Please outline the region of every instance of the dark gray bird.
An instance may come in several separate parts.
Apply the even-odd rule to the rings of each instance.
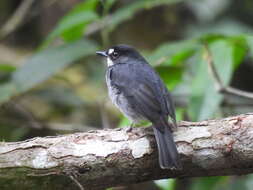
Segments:
[[[145,120],[152,122],[155,136],[158,148],[159,156],[159,164],[162,169],[180,169],[181,165],[177,149],[172,136],[172,128],[176,127],[176,123],[174,107],[170,94],[160,77],[141,55],[132,47],[127,45],[119,45],[112,47],[106,51],[95,52],[99,55],[106,57],[108,66],[106,74],[106,81],[109,92],[109,96],[114,104],[119,108],[122,113],[135,123]],[[168,122],[168,116],[171,121],[173,122]]]

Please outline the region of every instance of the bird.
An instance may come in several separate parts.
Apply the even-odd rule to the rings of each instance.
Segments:
[[[111,47],[105,51],[97,51],[96,54],[104,57],[107,59],[106,78],[106,82],[109,96],[114,105],[131,121],[134,123],[138,123],[142,121],[147,121],[151,122],[157,144],[160,169],[181,169],[182,167],[176,145],[173,138],[172,132],[177,126],[174,106],[171,95],[164,83],[158,74],[138,51],[134,47],[124,44],[120,44]]]

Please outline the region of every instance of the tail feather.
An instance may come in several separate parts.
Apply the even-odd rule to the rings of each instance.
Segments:
[[[164,169],[180,169],[182,168],[178,153],[173,137],[172,133],[168,125],[170,125],[167,123],[165,127],[163,122],[158,122],[160,123],[156,123],[153,127],[153,129],[155,136],[155,138],[157,143],[159,156],[159,163],[161,168]],[[163,126],[160,125],[163,124]]]

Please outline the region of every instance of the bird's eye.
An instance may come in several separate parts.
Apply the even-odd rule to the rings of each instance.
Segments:
[[[116,59],[117,58],[119,54],[118,53],[114,51],[111,55],[112,57],[112,58]]]

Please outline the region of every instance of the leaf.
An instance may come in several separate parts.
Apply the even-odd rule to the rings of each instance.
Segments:
[[[180,107],[176,108],[176,117],[177,121],[181,121],[184,120],[184,115],[186,110],[183,108],[178,108]]]
[[[226,36],[218,33],[213,33],[211,34],[206,34],[200,37],[199,40],[202,42],[206,43],[210,43],[214,42],[218,40],[221,40],[226,38]]]
[[[54,30],[49,35],[44,43],[44,45],[48,44],[56,37],[61,36],[67,41],[73,41],[81,38],[84,32],[84,29],[87,24],[97,19],[99,17],[98,16],[95,11],[95,8],[98,2],[98,0],[89,0],[78,4],[65,16],[61,19]]]
[[[233,43],[231,44],[233,47],[233,65],[235,69],[238,68],[238,67],[242,62],[246,55],[248,50],[248,47],[247,42],[245,36],[233,36],[235,37],[231,37],[228,39],[230,43]]]
[[[90,41],[85,40],[81,40],[76,42],[45,50],[36,54],[26,61],[23,67],[18,69],[12,73],[12,78],[9,84],[4,87],[7,94],[1,96],[5,98],[1,98],[0,101],[1,102],[5,101],[12,96],[24,92],[37,85],[44,81],[56,73],[72,63],[76,60],[82,57],[94,54],[97,48],[95,44]]]
[[[249,48],[249,53],[252,59],[253,57],[253,35],[250,35],[246,36],[246,38],[247,44]]]
[[[86,24],[97,18],[97,16],[94,12],[90,11],[86,11],[84,12],[80,12],[66,16],[64,17],[56,27],[53,32],[49,35],[46,41],[48,42],[52,40],[56,37],[62,35],[64,36],[66,40],[75,40],[81,37],[83,33],[83,31],[82,31],[85,25]],[[75,30],[75,33],[71,33],[74,32]]]
[[[252,190],[253,181],[252,178],[253,177],[251,173],[251,175],[243,176],[238,176],[236,177],[232,176],[228,176],[214,177],[218,179],[216,179],[216,183],[215,185],[211,185],[213,186],[212,190],[236,190],[240,189],[247,190]],[[205,183],[206,180],[202,182]],[[211,178],[213,178],[212,176]],[[208,183],[207,185],[209,185]],[[200,179],[201,181],[201,178]]]
[[[162,179],[160,180],[156,180],[154,181],[157,186],[162,190],[170,190],[175,188],[176,180],[174,179]]]
[[[113,14],[106,17],[105,17],[96,23],[92,23],[92,25],[98,25],[102,24],[105,27],[107,27],[108,31],[112,31],[117,25],[125,21],[130,19],[139,11],[143,9],[150,9],[157,6],[164,4],[170,4],[177,3],[182,1],[184,0],[143,0],[139,1],[133,1],[133,3],[127,5],[119,9],[114,13]]]
[[[156,69],[160,76],[163,80],[163,81],[170,90],[174,88],[176,85],[180,83],[183,75],[183,69],[182,67],[178,67],[162,66],[158,66],[160,67],[156,67]]]
[[[202,51],[199,56],[199,61],[196,68],[197,70],[196,75],[193,80],[192,85],[192,92],[190,100],[189,111],[190,117],[191,115],[192,120],[202,120],[207,119],[213,116],[217,110],[221,102],[223,97],[219,94],[215,88],[213,79],[210,75],[208,69],[206,60],[204,58],[204,52]],[[211,44],[210,43],[210,48],[213,58],[216,69],[222,81],[223,81],[224,85],[228,85],[232,75],[233,67],[234,63],[233,54],[234,46],[225,40],[220,40],[216,42]]]
[[[191,185],[190,190],[212,190],[217,189],[214,187],[216,187],[223,184],[223,183],[227,181],[228,177],[226,176],[219,176],[217,177],[207,177],[197,178],[193,180]]]
[[[7,72],[12,72],[16,70],[16,67],[9,64],[0,64],[0,71]]]
[[[104,12],[107,13],[108,13],[111,8],[116,1],[117,0],[108,0],[104,1]]]
[[[200,46],[196,40],[185,40],[187,41],[182,41],[174,43],[166,43],[160,46],[148,57],[148,61],[152,64],[154,65],[158,64],[175,65],[179,64],[183,62],[187,59],[191,57]]]
[[[83,1],[76,5],[69,14],[72,14],[76,12],[81,12],[91,10],[95,10],[99,1],[100,0],[86,0],[84,1]]]
[[[67,44],[56,48],[52,48],[39,53],[33,56],[28,60],[24,66],[13,73],[13,81],[17,86],[19,92],[23,92],[33,87],[37,84],[45,80],[74,61],[82,57],[93,54],[97,50],[96,45],[89,41],[85,40],[81,40],[70,44]]]
[[[127,117],[122,116],[122,117],[118,126],[119,127],[121,128],[122,127],[130,126],[131,125],[131,121],[126,118]]]
[[[170,62],[168,63],[167,64],[176,65],[182,64],[195,53],[195,49],[188,49],[184,50],[172,56]]]
[[[219,40],[227,40],[233,46],[233,50],[234,68],[237,68],[242,62],[246,55],[248,48],[246,39],[244,35],[229,36],[216,34],[207,34],[209,35],[205,35],[199,39],[201,42],[205,43],[210,44]]]
[[[196,26],[196,25],[188,27],[185,30],[185,36],[188,37],[200,37],[200,39],[203,35],[210,34],[227,35],[227,36],[238,35],[243,34],[252,33],[252,28],[240,22],[235,21],[235,19],[221,19],[220,21],[213,23],[209,23]]]

